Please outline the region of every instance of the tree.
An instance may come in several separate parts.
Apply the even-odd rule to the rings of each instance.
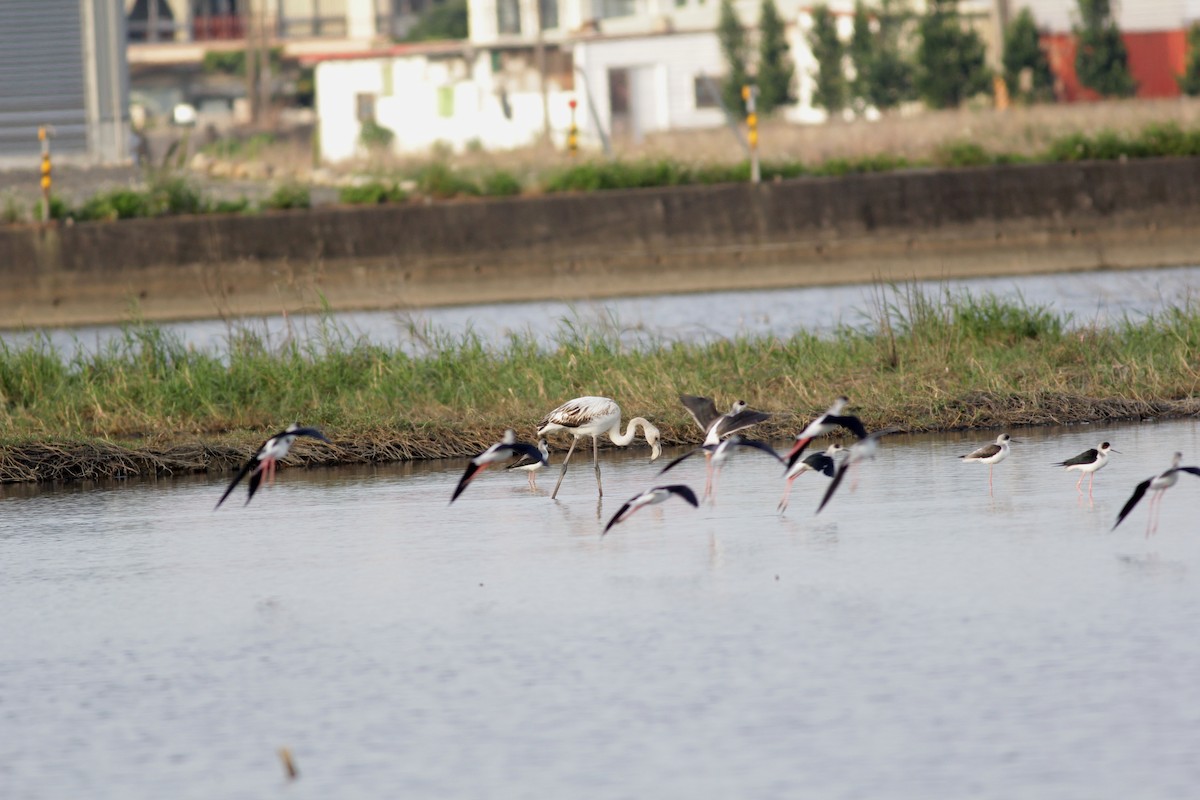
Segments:
[[[932,108],[958,107],[964,100],[990,89],[991,74],[986,65],[986,55],[983,41],[973,29],[965,28],[957,9],[957,0],[932,0],[919,24],[919,43],[917,53],[918,70],[916,84],[918,94]]]
[[[1180,90],[1186,94],[1194,96],[1200,94],[1200,21],[1190,26],[1187,37],[1188,47],[1184,75],[1178,76],[1177,80]]]
[[[893,0],[883,0],[875,15],[876,29],[872,30],[870,13],[860,0],[856,5],[853,34],[850,51],[856,74],[853,86],[854,95],[859,104],[873,106],[881,110],[893,108],[912,96],[913,82],[913,69],[901,50],[901,37],[908,20],[908,13]]]
[[[823,108],[832,113],[839,111],[845,106],[847,98],[847,81],[843,67],[843,62],[846,48],[838,37],[836,19],[825,3],[815,7],[812,12],[812,27],[808,35],[809,44],[817,64],[816,89],[814,95],[814,104]]]
[[[1027,102],[1043,101],[1053,99],[1053,77],[1048,61],[1040,43],[1040,36],[1033,16],[1029,8],[1023,8],[1009,26],[1005,33],[1003,63],[1006,82],[1011,96]]]
[[[1136,93],[1137,84],[1129,71],[1127,50],[1112,15],[1110,0],[1078,0],[1081,25],[1074,29],[1077,45],[1075,67],[1080,83],[1104,96],[1129,97]]]
[[[727,110],[733,113],[744,113],[745,108],[742,96],[742,87],[748,83],[747,62],[748,46],[745,32],[730,0],[722,0],[720,8],[717,32],[720,47],[727,66],[727,72],[721,86],[722,99]]]
[[[468,13],[466,0],[445,0],[445,2],[432,4],[421,16],[405,37],[406,41],[415,41],[453,39],[466,39],[468,35]]]
[[[791,99],[791,85],[794,75],[794,68],[789,56],[789,46],[786,38],[785,27],[774,0],[762,0],[760,15],[757,81],[759,92],[757,106],[759,113],[768,114],[778,107],[787,104]]]

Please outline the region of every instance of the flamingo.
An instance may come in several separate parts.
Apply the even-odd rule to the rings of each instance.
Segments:
[[[867,433],[860,419],[856,416],[842,414],[850,400],[845,396],[839,396],[828,409],[805,427],[796,437],[796,443],[786,456],[789,468],[793,466],[809,444],[814,438],[831,433],[840,427],[848,430],[859,439],[866,437]]]
[[[541,458],[535,459],[527,455],[506,467],[506,470],[522,471],[527,474],[531,492],[536,490],[536,472],[548,464],[549,454],[547,441],[544,437],[539,439],[537,448]]]
[[[815,513],[819,513],[831,499],[850,468],[867,459],[873,459],[877,453],[879,441],[883,436],[899,432],[898,428],[893,427],[877,431],[860,438],[848,448],[848,455],[837,469],[832,481]]]
[[[662,503],[672,496],[678,496],[693,507],[698,507],[699,503],[693,491],[686,485],[679,484],[654,487],[632,498],[624,504],[610,520],[602,532],[602,537],[613,527],[626,519],[638,510],[646,506]]]
[[[780,514],[785,513],[788,503],[788,499],[794,480],[805,472],[812,471],[820,472],[831,478],[835,476],[836,468],[835,456],[846,449],[839,443],[832,443],[823,453],[814,453],[802,459],[797,459],[790,465],[785,473],[786,483],[785,489],[777,509]]]
[[[992,488],[992,473],[994,465],[1004,460],[1010,453],[1010,443],[1014,441],[1009,434],[1005,433],[998,436],[994,443],[983,446],[966,455],[958,457],[965,462],[977,462],[989,465],[989,492]]]
[[[1150,499],[1150,515],[1148,519],[1146,535],[1148,537],[1157,531],[1158,519],[1162,497],[1166,490],[1175,485],[1182,471],[1200,477],[1200,467],[1190,466],[1180,466],[1182,453],[1174,452],[1171,467],[1163,472],[1144,481],[1137,485],[1133,493],[1120,512],[1112,530],[1116,529],[1131,512],[1148,490],[1152,490],[1155,494]]]
[[[735,447],[747,447],[757,449],[766,453],[781,463],[784,459],[768,445],[759,441],[747,439],[738,435],[733,435],[716,444],[706,444],[685,453],[667,464],[659,473],[661,475],[686,459],[701,452],[704,452],[709,463],[708,478],[704,497],[712,496],[715,501],[715,490],[716,478],[724,461],[731,455]]]
[[[1079,455],[1061,462],[1056,462],[1054,466],[1064,466],[1066,471],[1076,470],[1080,472],[1080,476],[1076,488],[1082,494],[1081,483],[1084,476],[1090,474],[1088,495],[1091,499],[1095,473],[1107,465],[1110,452],[1120,452],[1112,448],[1109,442],[1103,442],[1096,448],[1089,449]]]
[[[536,448],[531,445],[517,441],[514,430],[508,428],[500,442],[492,445],[483,452],[471,459],[449,502],[454,502],[467,486],[478,474],[491,465],[516,457],[521,456],[544,463],[543,459],[549,458],[547,451]]]
[[[552,411],[540,421],[537,432],[539,437],[555,431],[565,431],[574,437],[565,459],[551,499],[555,498],[565,475],[570,458],[579,439],[584,436],[591,436],[593,440],[593,460],[599,496],[603,496],[600,468],[598,461],[598,437],[607,434],[611,441],[618,446],[627,446],[633,441],[639,425],[647,442],[652,447],[651,462],[661,455],[660,430],[641,416],[630,419],[624,433],[620,433],[621,410],[616,402],[606,397],[585,396],[570,400]]]
[[[301,427],[294,423],[284,430],[267,439],[243,466],[229,485],[214,508],[218,509],[245,476],[250,473],[248,494],[246,504],[252,499],[264,477],[266,477],[269,485],[273,485],[278,461],[286,457],[297,437],[309,437],[330,443],[321,431],[315,428]]]

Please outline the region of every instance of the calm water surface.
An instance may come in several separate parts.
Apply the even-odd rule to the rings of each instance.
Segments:
[[[812,515],[827,479],[809,474],[798,480],[787,516],[775,515],[780,471],[757,452],[736,456],[720,477],[718,502],[694,510],[676,502],[641,511],[601,540],[598,530],[624,499],[656,481],[645,451],[602,453],[607,495],[598,507],[592,470],[580,462],[553,503],[551,473],[531,495],[522,475],[486,474],[448,507],[463,461],[379,469],[287,470],[248,507],[233,502],[213,513],[224,477],[56,489],[0,488],[0,798],[746,798],[1193,798],[1200,781],[1200,540],[1196,528],[1200,483],[1187,476],[1164,499],[1159,534],[1147,540],[1143,507],[1113,533],[1115,515],[1135,484],[1165,467],[1176,448],[1200,463],[1200,428],[1190,422],[1023,431],[988,494],[986,468],[955,459],[994,435],[895,438],[817,518]],[[1074,492],[1075,476],[1048,466],[1105,439],[1123,451],[1097,478],[1094,503]],[[281,745],[292,749],[302,776],[288,785],[276,755]],[[696,459],[671,474],[699,487],[704,465]]]
[[[502,344],[511,334],[527,334],[544,344],[552,343],[568,329],[616,331],[627,344],[665,340],[700,341],[739,335],[788,337],[802,331],[827,334],[840,325],[860,327],[874,321],[877,301],[896,299],[891,291],[860,285],[607,299],[593,302],[540,302],[465,306],[408,311],[346,312],[331,315],[337,333],[415,352],[426,346],[431,335],[458,338],[470,330],[488,344]],[[1110,324],[1128,317],[1135,319],[1194,301],[1200,288],[1200,266],[1151,270],[1109,271],[1034,276],[917,282],[911,285],[932,297],[966,292],[1047,306],[1081,324]],[[295,315],[227,321],[211,320],[160,325],[189,345],[224,351],[232,334],[250,331],[275,344],[293,339],[318,342],[329,330],[317,316]],[[51,342],[62,351],[93,350],[121,335],[116,326],[45,331]],[[13,343],[29,341],[34,334],[8,331],[0,339]]]

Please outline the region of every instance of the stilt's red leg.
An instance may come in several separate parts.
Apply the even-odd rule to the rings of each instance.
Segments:
[[[786,510],[788,503],[788,499],[793,482],[797,476],[792,477],[787,479],[784,492],[781,499],[777,510],[782,513]]]

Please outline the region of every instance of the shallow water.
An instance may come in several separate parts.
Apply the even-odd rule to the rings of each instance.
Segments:
[[[1164,498],[1159,533],[1146,539],[1144,506],[1112,533],[1115,515],[1136,483],[1165,467],[1176,448],[1200,462],[1200,427],[1187,422],[1023,431],[988,492],[986,467],[955,459],[994,435],[893,437],[816,518],[812,514],[828,479],[800,477],[787,516],[776,515],[780,469],[758,452],[736,455],[719,478],[717,502],[694,510],[676,501],[641,511],[601,539],[600,527],[627,497],[657,481],[644,451],[602,453],[606,497],[598,505],[592,469],[583,460],[568,473],[557,503],[549,499],[554,473],[531,495],[522,476],[484,473],[453,506],[446,504],[464,463],[284,472],[247,507],[239,494],[214,513],[226,475],[49,489],[0,488],[0,796],[16,798],[646,797],[993,798],[1193,797],[1200,778],[1200,641],[1199,482],[1186,475]],[[1105,439],[1124,452],[1097,476],[1094,503],[1075,493],[1075,476],[1049,466]],[[694,458],[669,474],[699,488],[704,464]],[[275,751],[291,747],[301,778],[287,784]]]
[[[799,332],[828,333],[840,326],[862,327],[874,321],[877,301],[895,299],[891,291],[872,286],[834,286],[609,299],[591,302],[537,302],[450,307],[409,311],[343,312],[331,315],[332,327],[313,315],[276,316],[232,321],[208,320],[160,325],[187,345],[223,352],[238,332],[250,332],[275,345],[289,340],[318,341],[330,333],[418,352],[428,345],[430,335],[458,339],[470,330],[488,345],[502,344],[513,334],[530,335],[541,344],[551,344],[567,330],[615,332],[629,345],[666,340],[702,341],[740,335],[789,337]],[[1200,266],[1149,270],[1108,271],[999,278],[916,282],[911,285],[937,299],[944,293],[986,295],[1048,307],[1080,324],[1112,324],[1128,317],[1135,319],[1190,303],[1200,288]],[[62,352],[94,351],[122,335],[117,325],[44,331],[50,342]],[[13,344],[28,342],[35,335],[27,332],[7,332],[0,339]]]

